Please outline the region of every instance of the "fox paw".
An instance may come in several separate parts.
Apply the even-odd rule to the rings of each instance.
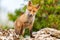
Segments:
[[[31,38],[35,38],[35,36],[31,36]]]

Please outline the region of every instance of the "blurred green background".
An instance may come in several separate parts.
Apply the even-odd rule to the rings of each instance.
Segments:
[[[31,0],[31,2],[35,5],[39,4],[40,5],[40,9],[38,11],[36,15],[35,21],[33,27],[33,31],[37,31],[43,28],[50,27],[50,28],[54,28],[60,30],[60,0]],[[9,20],[14,22],[18,16],[19,17],[22,13],[23,12],[27,11],[26,10],[27,5],[26,5],[21,9],[16,9],[14,14],[10,13],[8,13],[8,16]],[[27,28],[25,34],[28,34],[28,30]]]

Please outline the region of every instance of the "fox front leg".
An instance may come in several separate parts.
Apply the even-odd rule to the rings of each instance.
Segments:
[[[32,34],[32,30],[33,26],[31,24],[29,27],[30,36],[31,38],[35,38]]]
[[[24,36],[25,30],[25,28],[23,28],[22,33],[23,37]]]

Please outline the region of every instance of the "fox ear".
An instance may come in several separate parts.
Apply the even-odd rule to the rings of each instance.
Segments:
[[[31,6],[32,2],[31,4],[31,1],[29,1],[28,6]]]
[[[41,5],[37,5],[36,8],[38,9],[40,6]]]

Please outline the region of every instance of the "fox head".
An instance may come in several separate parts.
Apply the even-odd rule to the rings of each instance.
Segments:
[[[38,10],[39,9],[39,5],[33,5],[30,0],[29,3],[28,2],[26,13],[30,16],[34,16]]]

